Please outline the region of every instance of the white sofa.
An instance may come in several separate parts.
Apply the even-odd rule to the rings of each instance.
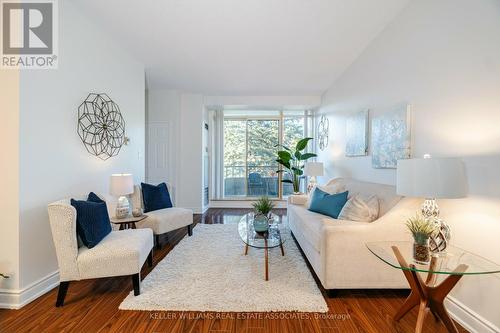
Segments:
[[[374,256],[367,248],[365,243],[375,241],[410,240],[411,237],[407,231],[404,222],[408,217],[414,215],[418,207],[413,200],[403,199],[397,195],[394,186],[371,183],[344,178],[338,178],[330,181],[327,185],[340,184],[349,192],[349,197],[356,194],[376,195],[379,200],[379,218],[372,222],[358,222],[334,219],[324,215],[309,211],[306,207],[307,196],[289,198],[287,206],[288,221],[290,229],[324,288],[328,290],[336,289],[409,288],[404,276],[398,269],[390,267]]]
[[[83,245],[79,246],[77,238],[76,223],[76,210],[70,203],[70,198],[48,204],[49,219],[58,262],[60,283],[56,306],[63,306],[68,287],[70,281],[131,275],[135,295],[140,295],[140,271],[147,258],[150,268],[152,265],[153,232],[148,229],[132,229],[120,231],[112,231],[94,247],[90,249]],[[82,196],[81,200],[86,200]]]
[[[146,212],[147,218],[141,221],[136,223],[138,228],[148,228],[152,230],[155,236],[155,240],[157,248],[161,248],[160,236],[166,233],[183,227],[187,227],[188,236],[192,236],[193,220],[193,211],[188,209],[176,207],[162,209],[148,212]],[[139,207],[144,210],[141,187],[139,185],[135,185],[131,200],[134,208]],[[169,185],[167,184],[170,193],[172,193]]]

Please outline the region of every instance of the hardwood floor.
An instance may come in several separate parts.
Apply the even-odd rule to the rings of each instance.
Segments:
[[[413,332],[416,321],[417,309],[414,309],[398,323],[393,322],[392,317],[397,311],[408,294],[406,290],[341,290],[332,298],[328,298],[323,291],[330,310],[327,314],[289,313],[217,313],[142,311],[126,311],[118,310],[118,306],[133,287],[130,277],[71,282],[64,307],[58,309],[54,306],[58,289],[53,290],[19,310],[0,310],[0,332],[127,332],[159,332],[224,333],[303,332],[328,333],[351,332]],[[206,214],[194,216],[197,223],[233,223],[249,209],[210,209]],[[168,234],[162,249],[154,252],[154,266],[163,259],[179,240],[186,236],[187,230],[183,229]],[[424,332],[446,332],[444,326],[428,315],[424,327]],[[145,265],[142,272],[143,278],[152,270]],[[286,209],[279,209],[275,211],[282,217],[286,214]],[[459,327],[460,332],[466,332],[463,328]]]

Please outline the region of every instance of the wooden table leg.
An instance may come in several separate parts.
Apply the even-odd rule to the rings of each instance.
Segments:
[[[135,222],[131,222],[130,224],[132,229],[136,229],[136,223]]]
[[[269,280],[268,263],[268,254],[267,239],[265,239],[265,246],[264,250],[265,254],[265,281],[267,281]]]
[[[283,243],[280,244],[281,252],[282,256],[286,255],[284,253]]]
[[[248,253],[248,246],[249,248],[248,244],[245,244],[245,249],[244,254],[247,255]]]
[[[119,230],[124,230],[125,229],[125,225],[122,223],[120,223]]]
[[[397,247],[393,245],[392,249],[396,257],[411,288],[410,294],[400,310],[399,310],[394,318],[397,322],[406,314],[417,305],[419,305],[419,310],[415,332],[421,333],[425,317],[428,312],[432,312],[435,317],[441,320],[449,332],[458,333],[457,329],[444,306],[443,302],[446,297],[463,275],[463,273],[467,270],[468,266],[463,264],[459,265],[444,281],[437,286],[433,286],[436,278],[433,272],[436,266],[437,258],[432,258],[429,269],[431,271],[427,277],[426,282],[424,282],[418,273],[414,270],[415,266],[407,264]]]

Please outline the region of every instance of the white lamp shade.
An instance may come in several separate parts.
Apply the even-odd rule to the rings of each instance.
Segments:
[[[398,160],[397,169],[397,194],[405,196],[427,198],[449,198],[447,199],[460,198],[466,196],[467,190],[465,171],[464,165],[461,159],[455,158],[420,158],[416,159],[408,159]]]
[[[305,175],[310,176],[323,176],[324,174],[324,170],[323,163],[321,162],[307,162],[305,165],[304,171]]]
[[[131,174],[112,174],[110,180],[110,193],[115,196],[122,196],[130,194],[134,192],[134,188],[133,177]]]

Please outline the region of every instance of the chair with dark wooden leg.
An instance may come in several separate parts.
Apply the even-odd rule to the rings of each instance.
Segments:
[[[58,289],[58,293],[56,303],[56,307],[60,307],[64,305],[64,301],[66,296],[70,281],[64,281],[62,283],[61,281]]]
[[[153,250],[151,250],[149,254],[147,259],[148,265],[151,268],[153,265]]]
[[[134,295],[138,295],[140,291],[140,271],[147,259],[150,268],[152,264],[153,233],[151,229],[130,229],[118,231],[112,231],[93,247],[78,246],[76,231],[76,211],[68,199],[49,204],[48,208],[50,224],[58,262],[60,282],[56,303],[57,308],[63,306],[70,282],[80,280],[119,276],[133,276]]]
[[[160,250],[162,247],[162,238],[168,233],[175,230],[186,228],[189,236],[191,236],[193,232],[193,210],[179,207],[172,207],[153,210],[146,210],[143,199],[141,186],[135,184],[134,188],[134,192],[131,197],[131,199],[133,206],[144,209],[146,218],[136,223],[137,228],[148,228],[152,230],[155,236],[156,249]],[[166,184],[170,194],[171,192],[171,188],[169,184]]]
[[[132,275],[133,288],[134,292],[134,296],[136,296],[140,295],[140,273],[137,273]]]

